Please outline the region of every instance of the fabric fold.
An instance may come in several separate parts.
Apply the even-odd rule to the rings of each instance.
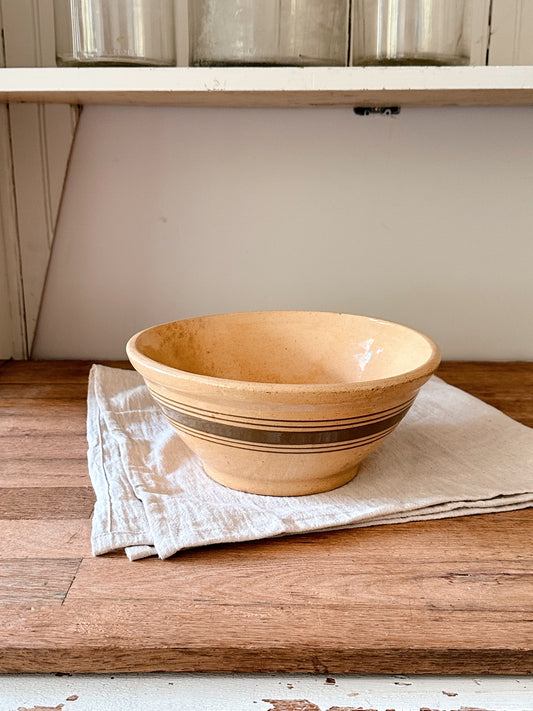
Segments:
[[[420,392],[408,415],[393,433],[364,461],[356,478],[334,491],[299,497],[269,497],[233,491],[209,479],[197,457],[189,451],[153,401],[140,376],[134,371],[93,365],[89,379],[87,429],[89,474],[97,497],[92,524],[92,549],[95,556],[123,548],[132,561],[155,554],[166,559],[182,549],[218,543],[237,542],[315,531],[407,522],[527,508],[533,504],[533,431],[485,403],[433,376]]]

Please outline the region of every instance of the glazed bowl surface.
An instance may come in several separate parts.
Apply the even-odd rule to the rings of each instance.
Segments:
[[[334,489],[353,479],[361,462],[401,422],[422,386],[436,370],[440,361],[440,349],[429,337],[404,325],[354,314],[305,311],[261,311],[202,316],[154,326],[136,334],[127,343],[127,354],[133,366],[143,377],[155,401],[190,449],[198,455],[207,474],[214,480],[233,489],[257,494],[281,496],[312,494]]]

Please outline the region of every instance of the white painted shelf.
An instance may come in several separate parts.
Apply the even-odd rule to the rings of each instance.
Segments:
[[[533,105],[533,66],[471,66],[467,67],[404,67],[236,68],[4,68],[0,69],[0,100],[14,102],[43,102],[85,104],[122,104],[227,107],[302,107],[325,106],[353,107],[416,106],[461,106]]]

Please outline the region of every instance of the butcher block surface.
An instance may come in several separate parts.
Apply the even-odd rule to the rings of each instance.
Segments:
[[[0,362],[0,672],[130,672],[139,671],[254,672],[504,674],[533,673],[533,510],[314,534],[190,550],[164,561],[152,558],[131,563],[122,553],[93,558],[89,542],[94,497],[87,471],[86,402],[89,362],[16,362]],[[449,363],[442,364],[438,375],[500,409],[528,426],[533,426],[533,363]]]

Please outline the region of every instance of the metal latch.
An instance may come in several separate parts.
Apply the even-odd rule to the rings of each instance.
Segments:
[[[398,115],[400,112],[400,107],[396,106],[390,107],[355,107],[353,110],[355,114],[360,116],[379,115]]]

